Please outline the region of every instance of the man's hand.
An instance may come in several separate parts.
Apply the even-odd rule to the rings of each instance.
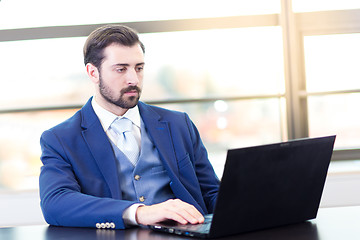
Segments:
[[[190,223],[193,224],[204,223],[204,218],[202,215],[194,206],[182,201],[178,199],[171,199],[161,203],[148,206],[141,206],[137,208],[136,215],[136,219],[139,224],[145,225],[154,224],[163,221],[168,220],[172,220],[184,224]]]

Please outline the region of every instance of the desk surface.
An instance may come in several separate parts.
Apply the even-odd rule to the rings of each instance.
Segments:
[[[260,240],[270,239],[283,240],[337,240],[342,239],[347,240],[360,239],[360,206],[354,207],[328,208],[319,209],[318,215],[316,219],[307,222],[270,229],[241,234],[220,239]],[[179,236],[162,233],[157,233],[147,229],[136,228],[125,230],[108,230],[84,228],[74,228],[56,227],[43,225],[41,226],[28,226],[4,228],[0,228],[0,240],[23,240],[27,239],[46,240],[58,240],[62,239],[67,240],[114,240],[118,239],[133,240],[145,240],[188,239]]]

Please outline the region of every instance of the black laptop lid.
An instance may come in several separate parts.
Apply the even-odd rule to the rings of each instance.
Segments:
[[[318,210],[330,160],[332,155],[335,136],[302,139],[281,143],[229,150],[220,187],[212,225],[209,236],[215,237],[295,223],[315,218]]]

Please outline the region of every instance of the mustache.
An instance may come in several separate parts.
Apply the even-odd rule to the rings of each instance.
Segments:
[[[130,86],[121,90],[121,94],[123,94],[127,92],[129,92],[135,90],[139,93],[141,93],[141,89],[137,86]]]

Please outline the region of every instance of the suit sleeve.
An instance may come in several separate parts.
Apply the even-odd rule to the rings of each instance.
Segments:
[[[214,170],[208,158],[207,151],[200,137],[200,135],[196,127],[190,119],[186,113],[185,117],[189,132],[193,149],[192,155],[191,157],[196,175],[199,183],[203,198],[209,213],[213,212],[215,207],[219,185],[220,182],[214,171]]]
[[[97,227],[103,222],[102,226],[121,229],[125,228],[122,216],[123,211],[134,203],[127,201],[114,199],[107,197],[94,196],[83,193],[72,165],[69,160],[67,146],[62,145],[60,139],[50,130],[44,132],[40,140],[42,152],[41,159],[43,163],[39,179],[40,189],[41,206],[45,220],[52,225],[76,227]]]

